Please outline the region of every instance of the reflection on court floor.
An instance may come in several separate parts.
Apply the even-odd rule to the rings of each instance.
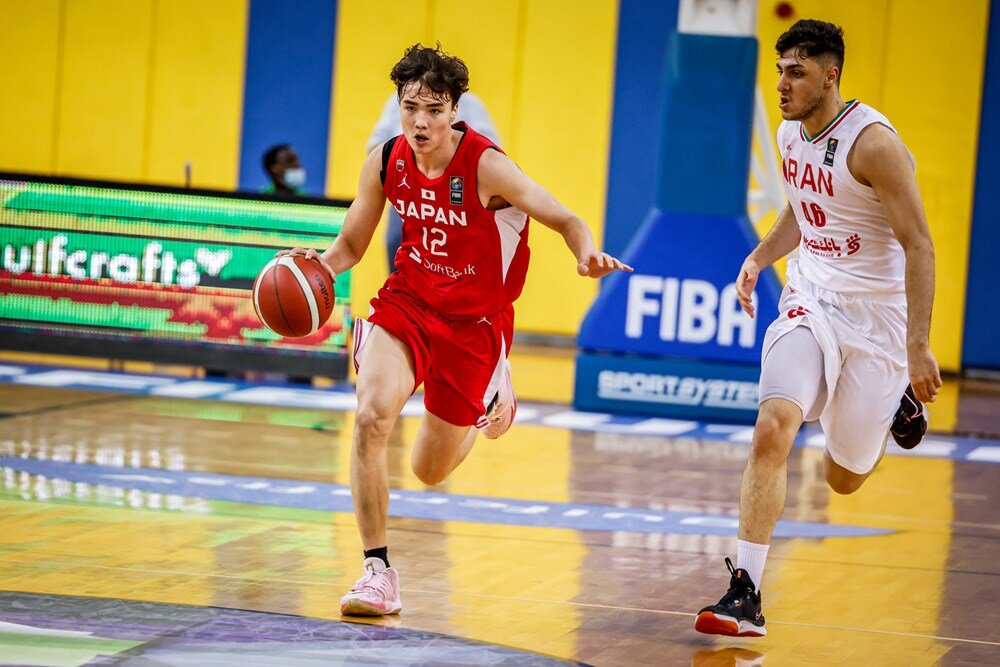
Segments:
[[[479,665],[516,665],[528,667],[554,667],[573,663],[510,648],[479,643],[433,633],[374,625],[343,623],[267,613],[66,596],[0,593],[0,655],[5,662],[21,664],[83,664],[156,665],[280,665],[290,667],[351,663],[375,665],[433,665],[461,667]]]
[[[234,403],[336,411],[353,411],[357,405],[356,397],[350,388],[330,390],[279,383],[255,383],[208,379],[191,380],[161,375],[124,374],[98,370],[64,369],[53,370],[45,366],[0,364],[0,383],[70,389],[88,389],[154,396],[210,400]],[[750,444],[753,430],[750,424],[707,423],[698,421],[595,412],[579,412],[560,405],[530,403],[523,401],[519,404],[518,423],[587,432],[614,433],[625,435],[658,436],[689,439],[693,438]],[[1000,463],[1000,445],[993,437],[940,434],[927,435],[918,449],[908,450],[892,447],[890,454]],[[822,448],[826,442],[822,432],[814,425],[806,425],[797,439],[796,446]],[[421,416],[424,409],[420,395],[411,398],[403,410],[403,416]]]
[[[822,449],[805,443],[791,454],[783,537],[775,539],[763,583],[769,635],[761,640],[723,640],[694,633],[693,614],[728,581],[722,558],[735,552],[734,521],[748,443],[732,428],[656,423],[677,433],[621,431],[622,421],[604,418],[569,429],[548,417],[571,414],[565,406],[537,405],[537,417],[518,424],[501,441],[481,441],[448,482],[428,489],[409,470],[410,449],[419,421],[410,415],[397,424],[388,454],[394,513],[389,522],[390,559],[401,572],[403,614],[363,625],[341,623],[337,601],[359,574],[361,547],[346,491],[353,413],[300,405],[292,407],[125,392],[118,386],[58,386],[13,381],[0,386],[0,590],[0,662],[19,664],[84,664],[88,650],[97,664],[116,664],[113,655],[149,659],[152,642],[164,662],[288,664],[322,655],[340,664],[540,664],[549,658],[599,665],[999,664],[998,617],[1000,465],[971,457],[963,439],[942,434],[963,456],[902,456],[893,450],[859,494],[838,497],[823,483]],[[254,662],[260,645],[228,646],[256,622],[277,633],[309,626],[304,643],[266,634],[287,659]],[[118,614],[150,635],[103,634],[99,622]],[[156,619],[182,613],[188,614],[181,630],[166,632]],[[83,619],[81,626],[52,622],[56,617]],[[205,635],[191,636],[195,624],[207,622]],[[996,447],[998,442],[979,438],[976,447]]]

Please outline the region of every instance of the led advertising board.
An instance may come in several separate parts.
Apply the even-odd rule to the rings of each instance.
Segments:
[[[297,246],[325,250],[339,233],[349,203],[316,199],[281,199],[260,195],[105,183],[0,173],[0,349],[197,365],[220,370],[254,370],[337,377],[346,376],[351,317],[349,303],[350,273],[337,276],[335,310],[329,321],[313,334],[302,338],[284,338],[266,329],[255,315],[250,289],[259,270],[281,249]]]

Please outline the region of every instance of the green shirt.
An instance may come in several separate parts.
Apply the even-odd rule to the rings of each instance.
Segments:
[[[272,182],[262,188],[261,192],[265,194],[275,194],[276,192],[275,184]],[[306,194],[304,190],[300,188],[293,187],[291,189],[295,196],[305,196]]]

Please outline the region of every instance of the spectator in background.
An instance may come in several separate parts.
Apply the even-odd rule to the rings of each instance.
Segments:
[[[287,197],[307,196],[303,188],[306,181],[306,172],[302,166],[297,152],[288,144],[278,144],[269,148],[264,154],[262,160],[264,169],[271,182],[262,189],[263,193]],[[300,376],[290,375],[286,377],[289,383],[300,385],[312,385],[312,378],[308,376]]]
[[[295,150],[288,144],[278,144],[267,149],[262,158],[262,165],[271,182],[261,190],[261,193],[287,197],[294,197],[307,195],[303,189],[306,177],[305,171]],[[215,368],[205,367],[205,377],[243,380],[256,379],[268,376],[266,374],[247,373],[240,371],[229,371]],[[301,385],[312,385],[312,378],[307,376],[286,376],[289,383]]]
[[[461,103],[458,107],[456,122],[464,121],[499,146],[501,142],[494,123],[485,105],[477,96],[470,92],[466,92],[461,97]],[[400,114],[398,94],[394,93],[387,99],[380,116],[366,144],[365,155],[369,154],[378,146],[390,139],[403,133]],[[402,219],[391,204],[388,208],[388,223],[385,236],[389,273],[395,272],[394,259],[402,238]]]
[[[306,173],[295,150],[289,144],[278,144],[268,149],[263,155],[263,167],[271,182],[261,192],[288,197],[302,196],[306,194],[303,188],[306,181]]]

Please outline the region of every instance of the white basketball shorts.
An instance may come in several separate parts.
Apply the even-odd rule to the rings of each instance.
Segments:
[[[818,419],[826,437],[826,447],[835,463],[856,474],[867,474],[877,463],[892,420],[908,382],[906,350],[906,306],[893,299],[881,301],[829,291],[809,283],[790,270],[789,281],[781,295],[778,318],[768,328],[763,346],[760,402],[777,397],[794,401],[804,410],[804,418]],[[799,345],[775,345],[781,338],[799,327],[807,327],[817,342],[822,355],[822,365],[782,357],[803,347]],[[802,368],[823,368],[823,377],[815,377],[815,384],[803,388]],[[825,405],[802,405],[825,395]]]

